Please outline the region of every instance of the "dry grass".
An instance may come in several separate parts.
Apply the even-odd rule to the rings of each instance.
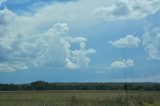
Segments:
[[[19,91],[15,92],[0,92],[0,106],[160,106],[160,92],[156,92],[134,91],[127,91],[129,92],[121,91]]]

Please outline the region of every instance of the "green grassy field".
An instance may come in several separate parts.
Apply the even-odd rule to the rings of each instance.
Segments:
[[[160,92],[155,92],[135,91],[126,91],[128,92],[122,91],[19,91],[15,92],[0,92],[0,106],[160,106]]]

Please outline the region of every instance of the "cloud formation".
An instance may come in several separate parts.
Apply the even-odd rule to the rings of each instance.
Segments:
[[[126,37],[118,39],[119,40],[113,41],[109,41],[109,43],[116,47],[121,48],[134,48],[138,47],[141,42],[140,38],[138,37],[136,37],[132,35],[127,35]]]
[[[61,42],[64,46],[66,58],[65,57],[65,61],[66,65],[65,63],[66,68],[75,69],[77,69],[81,67],[88,67],[88,65],[90,61],[89,57],[88,56],[88,55],[96,52],[94,49],[86,49],[86,45],[87,39],[83,37],[76,37],[74,38],[70,36],[68,36],[66,37],[61,39]],[[73,44],[78,44],[80,48],[80,49],[71,50],[72,43]]]
[[[32,67],[65,67],[71,69],[84,68],[88,66],[90,62],[89,54],[91,54],[97,52],[93,49],[86,49],[86,45],[87,39],[84,37],[79,36],[75,37],[68,35],[69,29],[68,25],[65,23],[57,23],[53,25],[53,26],[42,31],[37,32],[37,31],[32,29],[39,27],[36,23],[32,23],[32,21],[24,20],[29,18],[31,16],[20,16],[14,13],[6,8],[2,9],[4,10],[0,10],[0,64],[0,71],[13,71],[25,69]],[[72,44],[78,44],[80,48],[81,49],[77,49],[71,50]],[[23,23],[28,23],[26,24]]]
[[[133,60],[129,59],[125,60],[127,59],[122,59],[124,60],[117,60],[112,63],[109,68],[112,69],[122,69],[126,68],[133,67],[135,64]]]
[[[145,50],[148,54],[150,58],[151,59],[160,60],[160,28],[158,27],[159,28],[150,29],[144,33],[142,39],[143,37],[143,45],[145,48]]]
[[[106,20],[110,20],[123,19],[121,20],[126,19],[141,19],[153,14],[154,14],[160,11],[160,1],[158,0],[133,0],[135,1],[131,0],[118,0],[120,1],[116,1],[113,5],[104,7],[100,7],[96,9],[95,10],[93,13],[95,16],[99,16],[105,19]]]

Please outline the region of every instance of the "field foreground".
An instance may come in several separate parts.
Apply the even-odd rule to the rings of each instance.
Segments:
[[[0,106],[160,106],[160,92],[156,92],[136,91],[75,91],[71,90],[73,91],[26,91],[6,92],[0,92]]]

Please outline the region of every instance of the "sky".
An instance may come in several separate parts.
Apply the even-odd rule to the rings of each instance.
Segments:
[[[51,82],[160,82],[160,0],[0,0],[0,83],[26,83],[39,80]]]

